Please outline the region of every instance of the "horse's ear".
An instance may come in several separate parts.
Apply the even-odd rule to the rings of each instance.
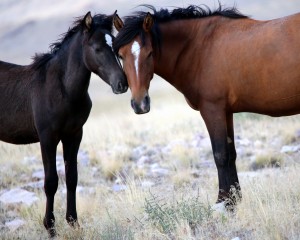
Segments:
[[[143,28],[145,32],[149,32],[151,29],[154,23],[154,20],[152,15],[148,12],[144,19],[143,26]]]
[[[118,16],[117,11],[118,10],[116,10],[113,17],[113,23],[117,31],[119,31],[123,28],[124,24],[120,17]]]
[[[83,20],[85,26],[87,30],[90,30],[92,25],[93,19],[91,15],[90,11],[85,15],[84,20],[84,22]]]

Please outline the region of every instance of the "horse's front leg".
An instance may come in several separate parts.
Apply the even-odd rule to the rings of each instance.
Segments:
[[[78,178],[77,165],[77,157],[78,151],[82,137],[82,128],[76,134],[72,135],[63,136],[62,140],[64,156],[65,166],[66,181],[67,191],[67,204],[66,219],[69,224],[74,227],[79,226],[77,221],[76,200],[76,190]]]
[[[231,190],[236,190],[236,191],[231,193],[231,200],[232,200],[234,204],[242,198],[241,189],[239,183],[236,166],[236,158],[237,156],[235,146],[234,133],[233,114],[234,113],[227,113],[226,120],[227,118],[227,130],[228,136],[227,140],[228,146],[228,158],[229,164],[231,171],[228,173],[232,174],[230,176],[231,181],[234,183],[234,188]]]
[[[56,233],[54,226],[55,226],[55,219],[53,211],[54,205],[54,197],[58,187],[58,177],[56,167],[56,152],[57,148],[58,140],[51,136],[51,132],[50,134],[45,131],[39,135],[42,156],[44,168],[45,177],[44,182],[44,189],[46,196],[46,209],[45,216],[43,222],[45,227],[49,233],[50,237],[55,237]]]
[[[210,136],[214,158],[218,172],[219,188],[218,198],[217,202],[232,200],[229,202],[235,204],[236,197],[235,193],[233,194],[232,189],[238,187],[238,191],[239,189],[238,180],[235,162],[236,154],[234,145],[233,126],[230,129],[230,124],[233,124],[232,118],[232,114],[227,114],[224,107],[217,106],[212,104],[206,104],[201,110],[201,114],[204,120],[208,130]]]

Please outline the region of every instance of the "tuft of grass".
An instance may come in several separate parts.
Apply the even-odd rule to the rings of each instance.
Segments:
[[[277,155],[270,153],[267,153],[263,154],[257,155],[255,159],[252,163],[250,167],[251,170],[256,170],[270,167],[273,168],[281,167],[283,165],[284,161],[284,160],[282,156],[277,154]]]
[[[178,225],[183,221],[187,222],[190,228],[193,232],[204,222],[212,218],[213,214],[213,210],[210,205],[207,205],[199,201],[199,198],[182,199],[182,200],[169,204],[167,202],[160,199],[156,195],[151,195],[151,197],[145,199],[144,209],[148,217],[148,221],[156,228],[162,233],[172,235],[176,230]]]
[[[126,162],[129,158],[127,152],[121,152],[115,151],[117,152],[103,152],[99,153],[99,157],[98,159],[101,170],[105,178],[109,180],[113,180],[120,172],[124,167]]]
[[[128,227],[124,226],[116,220],[112,220],[111,222],[105,224],[101,233],[100,234],[100,239],[105,240],[134,240],[134,232]]]
[[[186,184],[188,184],[192,181],[193,177],[190,169],[185,169],[183,170],[174,172],[170,177],[171,178],[171,182],[173,183],[175,187],[182,187]]]

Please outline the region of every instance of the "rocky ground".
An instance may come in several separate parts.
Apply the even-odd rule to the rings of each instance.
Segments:
[[[195,152],[200,156],[199,161],[192,161],[188,163],[194,166],[187,167],[191,170],[188,179],[181,179],[182,181],[191,182],[190,178],[201,179],[205,179],[206,174],[215,174],[216,169],[213,160],[211,159],[210,142],[209,138],[197,133],[192,140],[188,142],[183,140],[174,140],[164,145],[159,145],[152,147],[143,144],[134,148],[129,151],[128,161],[116,175],[112,175],[110,179],[101,179],[101,166],[94,166],[88,151],[81,149],[78,154],[78,169],[85,168],[90,174],[89,184],[79,182],[77,189],[78,194],[87,195],[93,195],[95,192],[95,186],[101,182],[113,192],[123,191],[128,187],[126,183],[126,178],[142,171],[143,175],[142,179],[139,183],[140,188],[149,188],[160,185],[168,186],[175,186],[170,180],[176,166],[165,164],[165,159],[173,157],[175,152],[179,149],[188,155],[184,156],[189,158],[188,153]],[[32,165],[30,174],[22,174],[18,176],[18,183],[11,187],[1,187],[0,196],[0,205],[2,209],[11,208],[12,210],[7,212],[5,218],[1,218],[0,227],[1,231],[14,231],[26,224],[26,220],[21,217],[18,213],[18,209],[23,205],[28,207],[38,201],[44,201],[38,197],[37,192],[43,192],[43,187],[44,173],[41,160],[33,156],[25,156],[21,163],[23,165]],[[265,148],[264,143],[258,140],[253,142],[246,138],[243,139],[237,138],[236,143],[237,152],[240,158],[246,157],[251,159],[248,170],[239,172],[240,179],[247,178],[255,178],[268,172],[267,168],[278,167],[282,164],[279,158],[273,162],[267,160],[263,163],[257,162],[256,155],[251,153],[251,149],[256,148]],[[291,157],[298,154],[300,149],[300,144],[282,145],[280,153]],[[57,156],[57,169],[60,180],[63,180],[65,172],[63,158],[59,153]],[[102,156],[109,155],[113,152],[120,152],[124,151],[125,146],[117,146],[107,151],[101,150],[98,154]],[[64,184],[61,185],[57,194],[61,195],[65,195],[66,191]],[[179,180],[178,184],[182,184]],[[299,134],[297,131],[295,135]]]

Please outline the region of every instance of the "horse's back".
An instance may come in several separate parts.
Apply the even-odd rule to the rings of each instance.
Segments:
[[[225,24],[215,40],[212,56],[212,61],[208,61],[206,72],[213,73],[209,76],[205,76],[203,79],[213,78],[205,89],[220,85],[220,81],[223,82],[222,94],[227,94],[229,105],[234,112],[247,111],[260,113],[275,116],[290,115],[300,113],[300,13],[285,17],[269,21],[257,21],[250,19],[233,20],[226,26]]]

